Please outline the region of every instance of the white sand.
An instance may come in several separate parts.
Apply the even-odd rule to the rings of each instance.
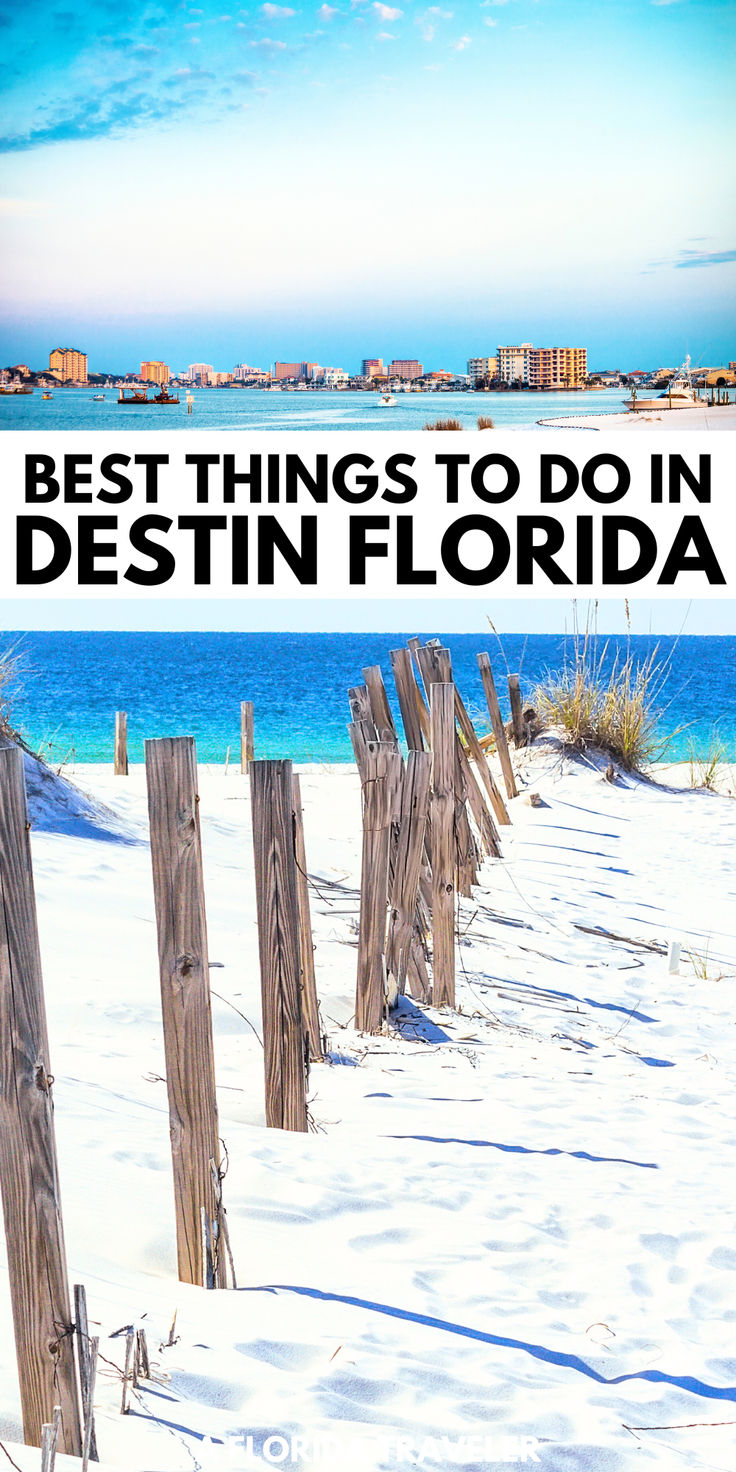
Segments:
[[[657,410],[642,410],[635,412],[602,412],[598,414],[541,419],[538,423],[545,427],[570,429],[646,431],[651,429],[682,430],[724,431],[736,429],[736,404],[697,409]]]
[[[736,1012],[736,806],[731,799],[624,779],[612,786],[589,763],[568,763],[550,746],[526,759],[526,778],[546,806],[514,801],[502,860],[487,864],[473,903],[463,902],[457,1014],[421,1009],[408,1001],[386,1038],[364,1039],[352,1031],[361,803],[354,769],[301,768],[319,990],[334,1061],[311,1070],[311,1109],[320,1132],[300,1137],[264,1129],[261,1045],[239,1012],[261,1027],[248,785],[236,772],[201,771],[201,800],[221,1124],[231,1163],[225,1189],[240,1292],[207,1293],[177,1283],[164,1071],[143,771],[118,780],[96,766],[76,775],[93,800],[76,813],[42,798],[33,846],[55,1086],[56,1124],[71,1280],[86,1283],[91,1319],[107,1361],[122,1364],[123,1340],[109,1335],[130,1322],[146,1326],[154,1373],[121,1419],[119,1375],[103,1362],[97,1388],[99,1450],[104,1467],[146,1472],[276,1465],[243,1450],[244,1436],[334,1433],[339,1444],[315,1461],[312,1447],[282,1465],[336,1469],[500,1467],[520,1444],[499,1437],[535,1437],[527,1462],[551,1472],[617,1472],[621,1469],[730,1469],[736,1405],[736,1246],[728,1214],[735,1136],[731,1098]],[[21,1430],[5,1262],[0,1261],[0,1437],[23,1471],[40,1466],[40,1455],[19,1449]],[[663,952],[674,937],[695,956],[670,977]],[[161,1351],[175,1309],[179,1340]],[[402,1435],[405,1453],[374,1439]]]

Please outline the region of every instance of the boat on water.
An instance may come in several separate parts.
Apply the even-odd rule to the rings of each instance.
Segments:
[[[149,405],[180,404],[179,395],[171,396],[166,388],[162,388],[159,393],[149,399],[147,389],[134,389],[128,395],[122,387],[119,392],[118,405]]]
[[[42,400],[53,400],[53,393],[47,391],[42,393]]]
[[[690,374],[690,360],[689,355],[665,390],[654,397],[640,397],[634,388],[631,398],[624,401],[624,405],[627,410],[634,412],[641,410],[665,410],[707,408],[706,401],[699,399]]]
[[[105,394],[104,393],[100,394],[96,394],[92,396],[92,401],[97,402],[101,402],[105,400]]]
[[[377,407],[390,407],[397,406],[398,401],[392,393],[384,393],[379,396]]]
[[[2,384],[0,387],[0,395],[7,396],[28,395],[33,393],[33,386],[18,384]]]

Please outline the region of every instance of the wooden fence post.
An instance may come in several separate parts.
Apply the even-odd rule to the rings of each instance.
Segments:
[[[127,712],[117,710],[115,720],[114,775],[128,775],[127,734]]]
[[[146,740],[145,755],[168,1096],[175,1199],[178,1267],[180,1281],[208,1287],[225,1287],[227,1263],[221,1229],[222,1204],[215,1186],[220,1156],[203,877],[195,742],[192,737]]]
[[[416,959],[413,943],[415,933],[420,871],[425,846],[431,761],[430,754],[410,749],[402,788],[399,832],[391,896],[391,912],[386,953],[387,970],[394,975],[400,993],[404,992],[406,979],[412,969],[412,958]],[[421,984],[422,997],[426,991],[425,985]]]
[[[83,1435],[83,1459],[98,1461],[98,1457],[94,1419],[94,1389],[96,1373],[96,1362],[99,1343],[99,1339],[90,1337],[89,1332],[85,1285],[74,1284],[74,1310],[78,1368],[82,1403]]]
[[[474,759],[477,772],[484,784],[497,821],[502,825],[510,825],[510,818],[504,802],[488,765],[486,756],[481,746],[471,718],[456,685],[455,694],[455,710],[459,725],[470,754]]]
[[[488,653],[479,653],[477,658],[500,763],[508,798],[517,797],[517,789],[503,721]]]
[[[22,750],[14,745],[0,748],[0,1182],[4,1212],[10,1292],[13,1315],[25,1443],[40,1447],[44,1426],[52,1421],[56,1404],[61,1408],[60,1445],[67,1454],[81,1456],[81,1430],[55,1141],[51,1073],[32,869]]]
[[[363,802],[363,829],[360,913],[355,1020],[358,1031],[380,1033],[383,1018],[385,997],[385,957],[391,817],[393,759],[398,756],[383,746],[368,742],[363,753],[361,778]]]
[[[526,743],[526,736],[524,727],[520,689],[520,675],[509,673],[508,678],[508,687],[510,703],[514,744],[517,749]]]
[[[322,1061],[323,1054],[315,971],[309,895],[309,888],[304,833],[303,815],[299,776],[293,775],[294,846],[298,900],[302,999],[302,1016],[308,1038],[309,1055],[312,1061]]]
[[[241,706],[241,774],[247,774],[250,764],[254,758],[254,706],[252,701],[242,701]]]
[[[454,931],[455,889],[454,881],[455,837],[454,827],[455,803],[454,783],[455,752],[454,685],[445,681],[430,685],[430,711],[432,744],[431,807],[433,983],[433,1001],[436,1006],[455,1005],[455,964]]]
[[[413,671],[411,656],[408,649],[403,647],[390,652],[390,656],[397,695],[399,703],[407,746],[411,750],[422,751],[424,747],[420,711],[419,693]]]
[[[293,827],[294,802],[291,760],[252,762],[250,770],[252,814],[265,1059],[266,1125],[294,1131],[307,1131],[304,1031],[302,1015],[299,913]]]
[[[398,747],[398,738],[386,691],[380,666],[374,666],[363,669],[363,674],[370,704],[370,709],[379,742]]]

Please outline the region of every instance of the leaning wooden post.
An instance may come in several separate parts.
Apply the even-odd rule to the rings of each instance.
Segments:
[[[514,744],[516,749],[525,744],[525,736],[520,689],[520,675],[509,673],[508,678],[508,686]]]
[[[175,1202],[179,1281],[207,1287],[226,1287],[226,1257],[219,1252],[221,1205],[213,1177],[212,1162],[218,1174],[220,1155],[213,1044],[195,740],[191,737],[146,740],[145,755],[168,1096]]]
[[[403,647],[390,652],[390,656],[407,746],[411,750],[423,751],[424,747],[419,708],[419,693],[413,671],[411,655],[408,649]]]
[[[294,846],[298,900],[302,1003],[302,1016],[308,1040],[309,1056],[312,1061],[322,1061],[323,1054],[315,971],[309,896],[309,885],[299,776],[293,775]]]
[[[242,701],[241,706],[241,774],[247,774],[250,763],[254,758],[254,706],[252,701]]]
[[[388,893],[389,855],[391,832],[391,782],[395,753],[375,743],[367,743],[363,756],[361,776],[363,801],[363,828],[360,911],[355,1017],[356,1027],[361,1032],[380,1033],[386,998],[385,955]]]
[[[94,1390],[97,1350],[99,1341],[90,1337],[89,1332],[85,1285],[74,1284],[74,1310],[78,1365],[82,1404],[84,1434],[83,1439],[83,1459],[86,1451],[87,1460],[98,1461],[94,1416]]]
[[[22,751],[14,746],[0,748],[0,1183],[4,1213],[10,1293],[13,1316],[25,1443],[39,1447],[44,1425],[52,1423],[55,1405],[61,1408],[60,1447],[71,1456],[81,1456],[81,1429],[54,1129],[51,1072],[36,913]]]
[[[501,713],[489,656],[484,652],[480,652],[477,657],[493,732],[508,797],[513,798],[517,796],[517,789],[504,725]]]
[[[307,1131],[307,1120],[304,1033],[300,979],[301,969],[297,877],[293,831],[294,798],[291,760],[252,762],[250,772],[265,1063],[266,1125],[294,1131]]]
[[[454,929],[455,892],[454,878],[455,862],[455,833],[454,829],[455,797],[454,787],[455,753],[454,684],[441,681],[430,686],[430,708],[432,751],[431,796],[432,903],[433,1001],[436,1006],[455,1005],[455,962]]]
[[[114,775],[128,775],[127,732],[127,712],[117,710],[115,720]]]
[[[391,895],[391,912],[386,956],[387,968],[395,977],[399,992],[403,993],[414,953],[416,918],[421,864],[424,853],[428,807],[431,759],[428,753],[412,749],[409,753],[401,794],[401,810],[396,859]]]

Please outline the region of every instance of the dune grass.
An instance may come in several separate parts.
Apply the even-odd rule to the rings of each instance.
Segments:
[[[495,428],[493,419],[490,416],[480,415],[477,420],[477,426],[478,430],[491,430]]]
[[[22,661],[20,656],[14,649],[0,653],[0,734],[17,738],[17,733],[12,726],[12,701],[17,694],[19,681],[22,670]]]
[[[595,749],[605,752],[624,769],[637,771],[662,758],[671,740],[659,731],[659,701],[670,660],[660,658],[656,647],[645,659],[636,660],[630,650],[609,662],[607,640],[599,649],[597,637],[588,630],[573,637],[571,654],[560,672],[550,674],[537,688],[532,699],[542,725],[559,728],[566,746],[575,751]]]
[[[446,418],[437,420],[433,423],[427,423],[422,427],[426,431],[439,431],[443,430],[458,431],[462,430],[463,426],[457,418]]]
[[[714,728],[708,746],[699,750],[691,739],[689,746],[689,764],[690,786],[696,789],[705,789],[712,792],[719,791],[723,765],[727,762],[727,751],[718,731]]]

